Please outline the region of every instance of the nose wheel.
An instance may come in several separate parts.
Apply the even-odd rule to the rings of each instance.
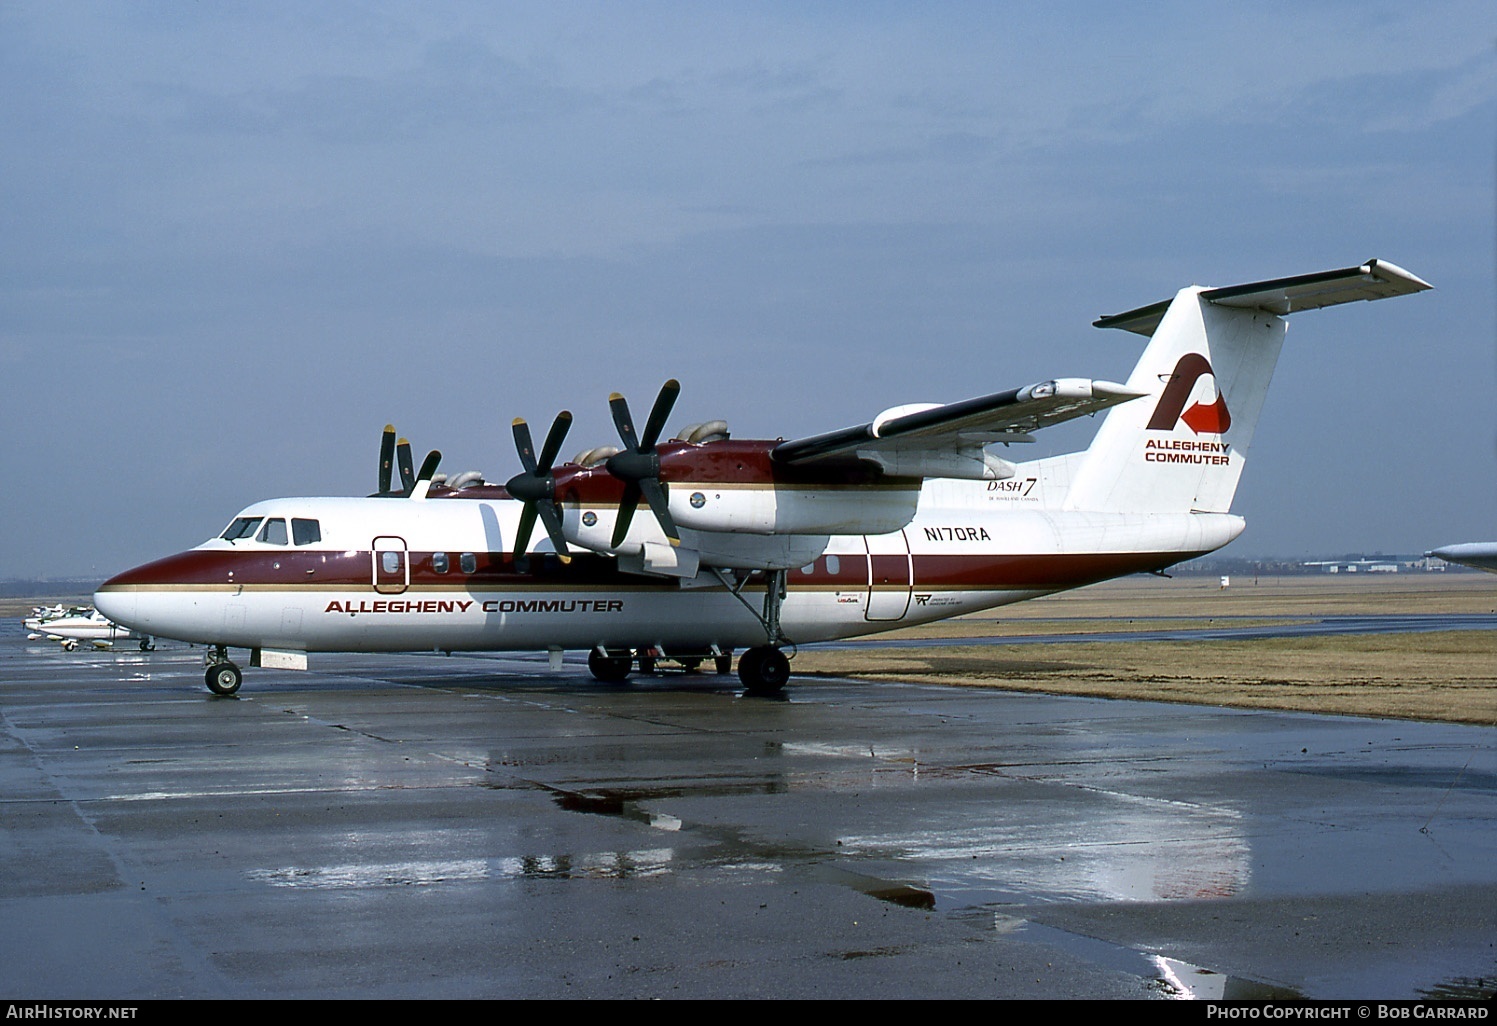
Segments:
[[[216,646],[209,650],[206,659],[205,683],[209,690],[219,696],[229,696],[235,694],[242,683],[242,673],[238,666],[228,660],[226,647]]]

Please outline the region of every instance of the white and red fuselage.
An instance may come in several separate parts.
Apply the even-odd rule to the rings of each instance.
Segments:
[[[413,499],[311,497],[270,500],[246,508],[234,522],[254,521],[238,540],[220,538],[116,576],[101,587],[95,601],[112,618],[159,637],[239,647],[308,651],[656,648],[697,654],[765,643],[764,626],[719,578],[702,572],[685,578],[624,571],[620,556],[584,550],[566,562],[548,550],[517,559],[512,547],[522,505],[491,485]],[[1004,481],[860,481],[802,474],[795,480],[746,482],[744,464],[758,454],[758,475],[771,474],[763,455],[773,443],[735,442],[702,446],[711,459],[685,459],[685,443],[663,446],[664,481],[685,549],[707,553],[713,566],[740,564],[729,579],[756,608],[762,599],[765,566],[790,566],[780,621],[786,640],[802,643],[862,635],[989,608],[1135,572],[1157,570],[1224,545],[1242,531],[1242,519],[1228,514],[1063,511],[1050,505],[1052,460],[1019,465],[1036,472]],[[601,468],[560,467],[557,491],[569,540],[606,549],[619,488]],[[883,534],[804,533],[814,515],[824,527],[839,522],[838,504],[866,523],[873,503],[905,525]],[[646,514],[636,518],[626,550],[639,547],[658,527]],[[759,531],[723,532],[722,525],[757,517]],[[784,534],[784,524],[798,516],[800,530]]]

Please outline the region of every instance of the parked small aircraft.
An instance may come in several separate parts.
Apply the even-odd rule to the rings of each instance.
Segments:
[[[112,648],[116,641],[136,640],[142,652],[154,649],[151,637],[133,632],[113,622],[92,607],[65,607],[58,605],[51,607],[33,607],[32,616],[24,619],[23,624],[28,630],[30,639],[44,638],[61,643],[68,651],[77,650],[81,641],[87,641],[100,648]]]
[[[697,425],[661,442],[680,385],[667,381],[638,432],[623,396],[609,398],[622,445],[556,464],[572,415],[557,415],[538,454],[525,421],[512,425],[522,469],[504,485],[434,481],[438,452],[414,472],[408,445],[385,430],[378,491],[370,498],[286,498],[257,503],[240,512],[221,535],[189,550],[125,572],[102,584],[94,600],[112,619],[152,635],[208,644],[206,685],[219,695],[235,693],[243,678],[227,650],[248,647],[253,665],[305,668],[309,651],[549,650],[557,665],[564,650],[584,649],[596,678],[616,681],[667,658],[693,669],[710,657],[724,674],[739,648],[738,675],[750,693],[776,693],[790,677],[786,647],[932,621],[1170,565],[1213,551],[1237,537],[1245,523],[1229,510],[1291,312],[1420,292],[1431,286],[1394,265],[1372,259],[1355,267],[1223,288],[1187,287],[1172,299],[1094,322],[1151,339],[1127,384],[1064,377],[959,402],[897,406],[858,426],[787,441],[733,440],[720,423]],[[1093,443],[1083,451],[1021,463],[996,455],[987,446],[1027,442],[1045,426],[1108,410]]]

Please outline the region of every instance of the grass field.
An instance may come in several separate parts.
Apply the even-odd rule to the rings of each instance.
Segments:
[[[1235,641],[1155,641],[1072,643],[1039,646],[961,645],[962,638],[1059,633],[1109,633],[1147,628],[1182,629],[1303,621],[1333,614],[1497,613],[1497,574],[1336,575],[1235,580],[1224,590],[1216,578],[1129,578],[980,614],[877,636],[881,639],[951,638],[951,646],[822,650],[800,653],[793,664],[796,677],[823,675],[920,681],[1026,691],[1497,725],[1497,631],[1351,635]]]

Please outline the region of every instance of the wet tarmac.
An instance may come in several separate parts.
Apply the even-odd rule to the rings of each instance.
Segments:
[[[729,677],[664,675],[613,687],[594,683],[579,660],[552,674],[544,657],[323,656],[305,673],[251,669],[237,698],[215,698],[203,688],[200,649],[72,653],[7,632],[0,639],[0,989],[5,998],[584,997],[1132,998],[1215,997],[1403,998],[1490,995],[1497,984],[1497,729],[838,681],[793,686],[786,701],[745,698]]]

